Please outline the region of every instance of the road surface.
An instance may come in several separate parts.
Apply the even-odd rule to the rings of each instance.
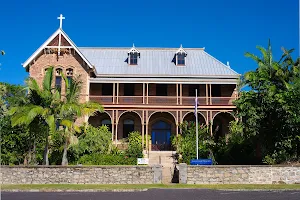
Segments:
[[[300,190],[290,191],[229,191],[219,190],[197,189],[151,189],[147,191],[135,192],[2,192],[1,194],[2,200],[161,200],[205,200],[300,200]]]

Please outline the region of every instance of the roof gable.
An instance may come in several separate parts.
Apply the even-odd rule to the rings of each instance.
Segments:
[[[92,64],[91,64],[79,50],[77,46],[75,44],[61,28],[59,28],[32,54],[26,61],[22,64],[24,68],[29,66],[32,61],[46,48],[48,47],[67,48],[74,48],[74,49],[78,54],[87,64],[90,68],[93,68]],[[61,44],[58,43],[57,40],[60,34],[61,34]]]

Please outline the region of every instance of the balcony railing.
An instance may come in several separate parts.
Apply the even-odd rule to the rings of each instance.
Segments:
[[[101,104],[106,105],[112,104],[114,103],[113,98],[113,96],[100,96],[90,95],[90,101],[93,101],[101,103]]]
[[[174,96],[150,96],[146,97],[140,96],[121,96],[117,97],[109,96],[100,96],[90,95],[90,100],[98,102],[104,105],[118,104],[121,105],[139,105],[143,104],[154,105],[178,105],[191,106],[195,105],[195,97],[182,97],[182,98]],[[217,106],[218,105],[222,106],[227,105],[233,105],[234,97],[198,97],[198,105],[202,106],[207,105],[213,105]]]
[[[172,97],[166,96],[148,96],[148,104],[163,105],[176,105],[177,103],[177,99],[179,98],[175,97],[171,96]]]
[[[143,96],[119,96],[118,99],[118,104],[143,104]]]
[[[233,105],[233,101],[236,99],[233,97],[211,97],[211,105]]]

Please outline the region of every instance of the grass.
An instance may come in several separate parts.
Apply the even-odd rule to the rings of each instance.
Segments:
[[[150,189],[154,188],[171,189],[189,188],[193,189],[197,188],[202,189],[244,189],[253,190],[262,189],[266,190],[275,189],[281,189],[300,190],[300,184],[215,184],[217,185],[212,184],[198,185],[176,184],[148,184],[146,185],[128,184],[121,185],[109,184],[55,184],[17,184],[13,185],[1,185],[1,190],[84,190],[88,189],[95,190],[107,190],[130,189]]]

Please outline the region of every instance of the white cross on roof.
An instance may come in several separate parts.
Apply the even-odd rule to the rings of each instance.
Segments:
[[[62,16],[64,15],[60,14],[60,16],[56,18],[60,20],[60,29],[62,29],[62,20],[66,18]]]

